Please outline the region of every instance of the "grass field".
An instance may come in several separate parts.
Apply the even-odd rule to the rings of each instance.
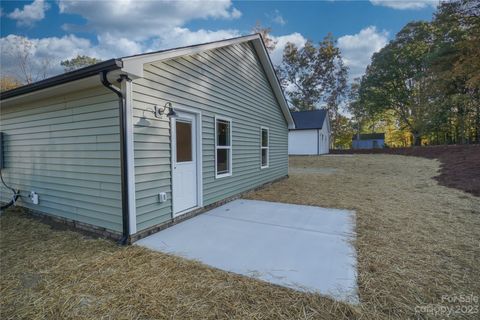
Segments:
[[[114,319],[356,319],[403,319],[408,318],[437,319],[442,317],[420,308],[430,305],[459,306],[440,300],[445,296],[480,294],[480,198],[461,191],[439,185],[433,178],[438,174],[439,161],[420,158],[386,155],[336,155],[319,157],[297,157],[290,160],[291,177],[248,195],[247,198],[351,209],[357,211],[358,280],[361,304],[356,306],[346,305],[318,295],[302,293],[210,268],[199,263],[147,250],[136,246],[120,247],[106,240],[91,239],[73,231],[58,231],[23,215],[17,210],[11,210],[0,217],[1,271],[0,276],[1,318],[38,319],[50,318],[75,319],[109,318]],[[477,319],[479,314],[462,314],[448,318]]]
[[[434,177],[440,184],[445,186],[459,189],[480,197],[480,144],[471,144],[469,145],[446,145],[397,148],[374,149],[344,150],[331,150],[332,153],[343,154],[386,154],[412,156],[430,159],[437,159],[440,163],[440,167],[439,174]]]

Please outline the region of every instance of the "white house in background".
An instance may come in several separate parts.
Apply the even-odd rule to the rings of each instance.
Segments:
[[[289,155],[316,155],[329,153],[330,137],[331,131],[328,114],[328,111],[324,109],[309,111],[291,112],[295,123],[295,129],[289,130],[288,143],[288,149]]]

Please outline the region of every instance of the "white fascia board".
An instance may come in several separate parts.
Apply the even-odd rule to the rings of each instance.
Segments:
[[[144,64],[176,58],[182,56],[191,55],[202,52],[232,45],[240,43],[252,41],[253,45],[268,79],[277,100],[287,121],[289,129],[295,129],[295,125],[282,89],[280,84],[277,78],[271,61],[259,34],[247,36],[204,44],[176,49],[168,50],[163,52],[153,53],[148,53],[140,55],[122,58],[123,66],[121,70],[133,78],[142,78],[144,71]]]
[[[259,39],[260,35],[256,34],[254,35],[241,37],[203,44],[187,47],[163,51],[164,52],[140,54],[140,55],[122,58],[123,66],[122,71],[127,72],[130,76],[141,78],[143,77],[144,65],[152,62],[166,60],[179,57],[181,56],[190,55],[231,45],[244,42],[250,41],[255,39]]]
[[[288,129],[295,129],[295,125],[282,89],[268,54],[262,40],[259,36],[251,41],[252,42],[268,79],[272,89],[286,119],[288,124]]]
[[[82,90],[89,89],[95,87],[101,87],[102,85],[99,79],[98,75],[97,75],[77,80],[46,88],[17,96],[4,100],[0,102],[1,107],[7,107],[14,106],[20,104],[28,103],[36,101],[47,98],[68,94]]]

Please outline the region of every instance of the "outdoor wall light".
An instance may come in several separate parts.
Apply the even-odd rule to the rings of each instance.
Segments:
[[[165,113],[167,108],[169,109],[168,113],[165,115],[170,118],[176,118],[177,116],[177,114],[174,109],[171,102],[166,102],[164,106],[163,107],[161,106],[155,105],[154,108],[154,113],[155,117],[159,118],[160,117]]]

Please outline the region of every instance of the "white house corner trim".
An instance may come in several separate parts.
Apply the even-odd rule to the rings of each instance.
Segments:
[[[199,207],[203,207],[203,150],[203,136],[202,138],[203,125],[202,114],[200,110],[197,113],[197,123],[198,127],[197,142],[198,146],[197,155],[197,185],[198,191],[197,189],[198,205]]]
[[[130,79],[122,82],[122,91],[125,100],[126,122],[127,127],[126,130],[126,142],[127,146],[126,150],[127,158],[128,186],[127,194],[129,202],[129,232],[131,236],[137,232],[136,213],[135,184],[134,148],[133,111],[132,88],[132,83]]]

